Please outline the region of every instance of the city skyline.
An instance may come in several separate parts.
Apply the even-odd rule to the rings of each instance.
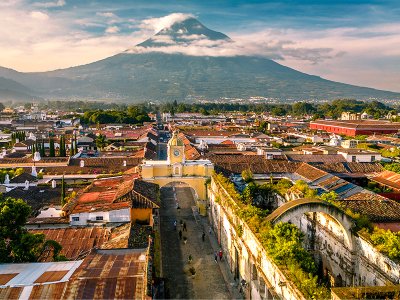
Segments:
[[[0,43],[0,66],[6,67],[26,72],[51,70],[85,64],[114,55],[132,47],[152,36],[158,31],[174,22],[193,16],[210,29],[226,33],[234,42],[234,46],[225,51],[216,53],[214,48],[203,53],[207,55],[252,55],[268,57],[282,64],[296,69],[300,71],[336,81],[394,91],[399,91],[400,72],[399,68],[400,24],[396,19],[399,9],[395,1],[336,1],[332,4],[324,4],[319,1],[212,1],[171,1],[167,3],[138,1],[133,4],[128,1],[88,1],[64,0],[50,1],[6,0],[1,3],[0,19],[2,39]]]

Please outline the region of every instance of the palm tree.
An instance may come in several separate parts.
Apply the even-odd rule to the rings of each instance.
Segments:
[[[97,136],[96,141],[96,146],[102,150],[106,145],[107,147],[107,143],[106,136],[102,134],[101,134]]]

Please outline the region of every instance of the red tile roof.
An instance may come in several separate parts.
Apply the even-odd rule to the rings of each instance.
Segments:
[[[327,175],[327,173],[317,168],[305,163],[301,163],[300,167],[295,172],[304,178],[307,179],[311,181],[314,181],[326,175]]]
[[[358,193],[349,197],[344,200],[337,200],[346,209],[348,208],[355,212],[360,213],[367,216],[371,221],[376,222],[396,222],[400,221],[400,204],[394,201],[373,193],[367,193]]]

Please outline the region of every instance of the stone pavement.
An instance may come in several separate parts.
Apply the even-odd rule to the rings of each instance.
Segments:
[[[237,288],[233,287],[234,281],[229,277],[230,273],[225,261],[219,262],[215,262],[214,257],[214,252],[218,250],[215,237],[209,235],[207,226],[205,232],[206,236],[205,241],[202,241],[203,226],[204,219],[196,222],[191,207],[195,205],[190,187],[183,186],[169,187],[162,188],[161,193],[162,202],[160,212],[162,263],[163,277],[167,279],[166,284],[166,296],[170,298],[187,299],[224,299],[243,298],[238,293]],[[184,231],[182,236],[187,238],[186,244],[179,238],[178,231],[183,228],[179,225],[181,220],[187,224],[187,231]],[[192,265],[196,269],[196,274],[194,278],[189,275],[189,269]],[[193,259],[191,263],[187,262],[190,254]],[[174,221],[177,220],[177,230],[174,229]],[[176,209],[176,200],[179,203],[180,209]],[[228,279],[228,284],[224,281]]]

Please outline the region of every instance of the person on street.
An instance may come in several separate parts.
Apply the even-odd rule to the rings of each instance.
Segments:
[[[179,230],[179,239],[182,240],[182,232],[183,231]]]
[[[202,236],[202,240],[204,243],[205,239],[205,234],[203,230]]]
[[[187,231],[186,222],[184,222],[183,225],[183,231]]]
[[[215,252],[214,254],[214,258],[216,263],[218,262],[218,252]]]
[[[222,260],[223,254],[222,249],[220,249],[219,254],[220,262]]]
[[[176,230],[177,222],[175,219],[174,224],[174,230]]]

